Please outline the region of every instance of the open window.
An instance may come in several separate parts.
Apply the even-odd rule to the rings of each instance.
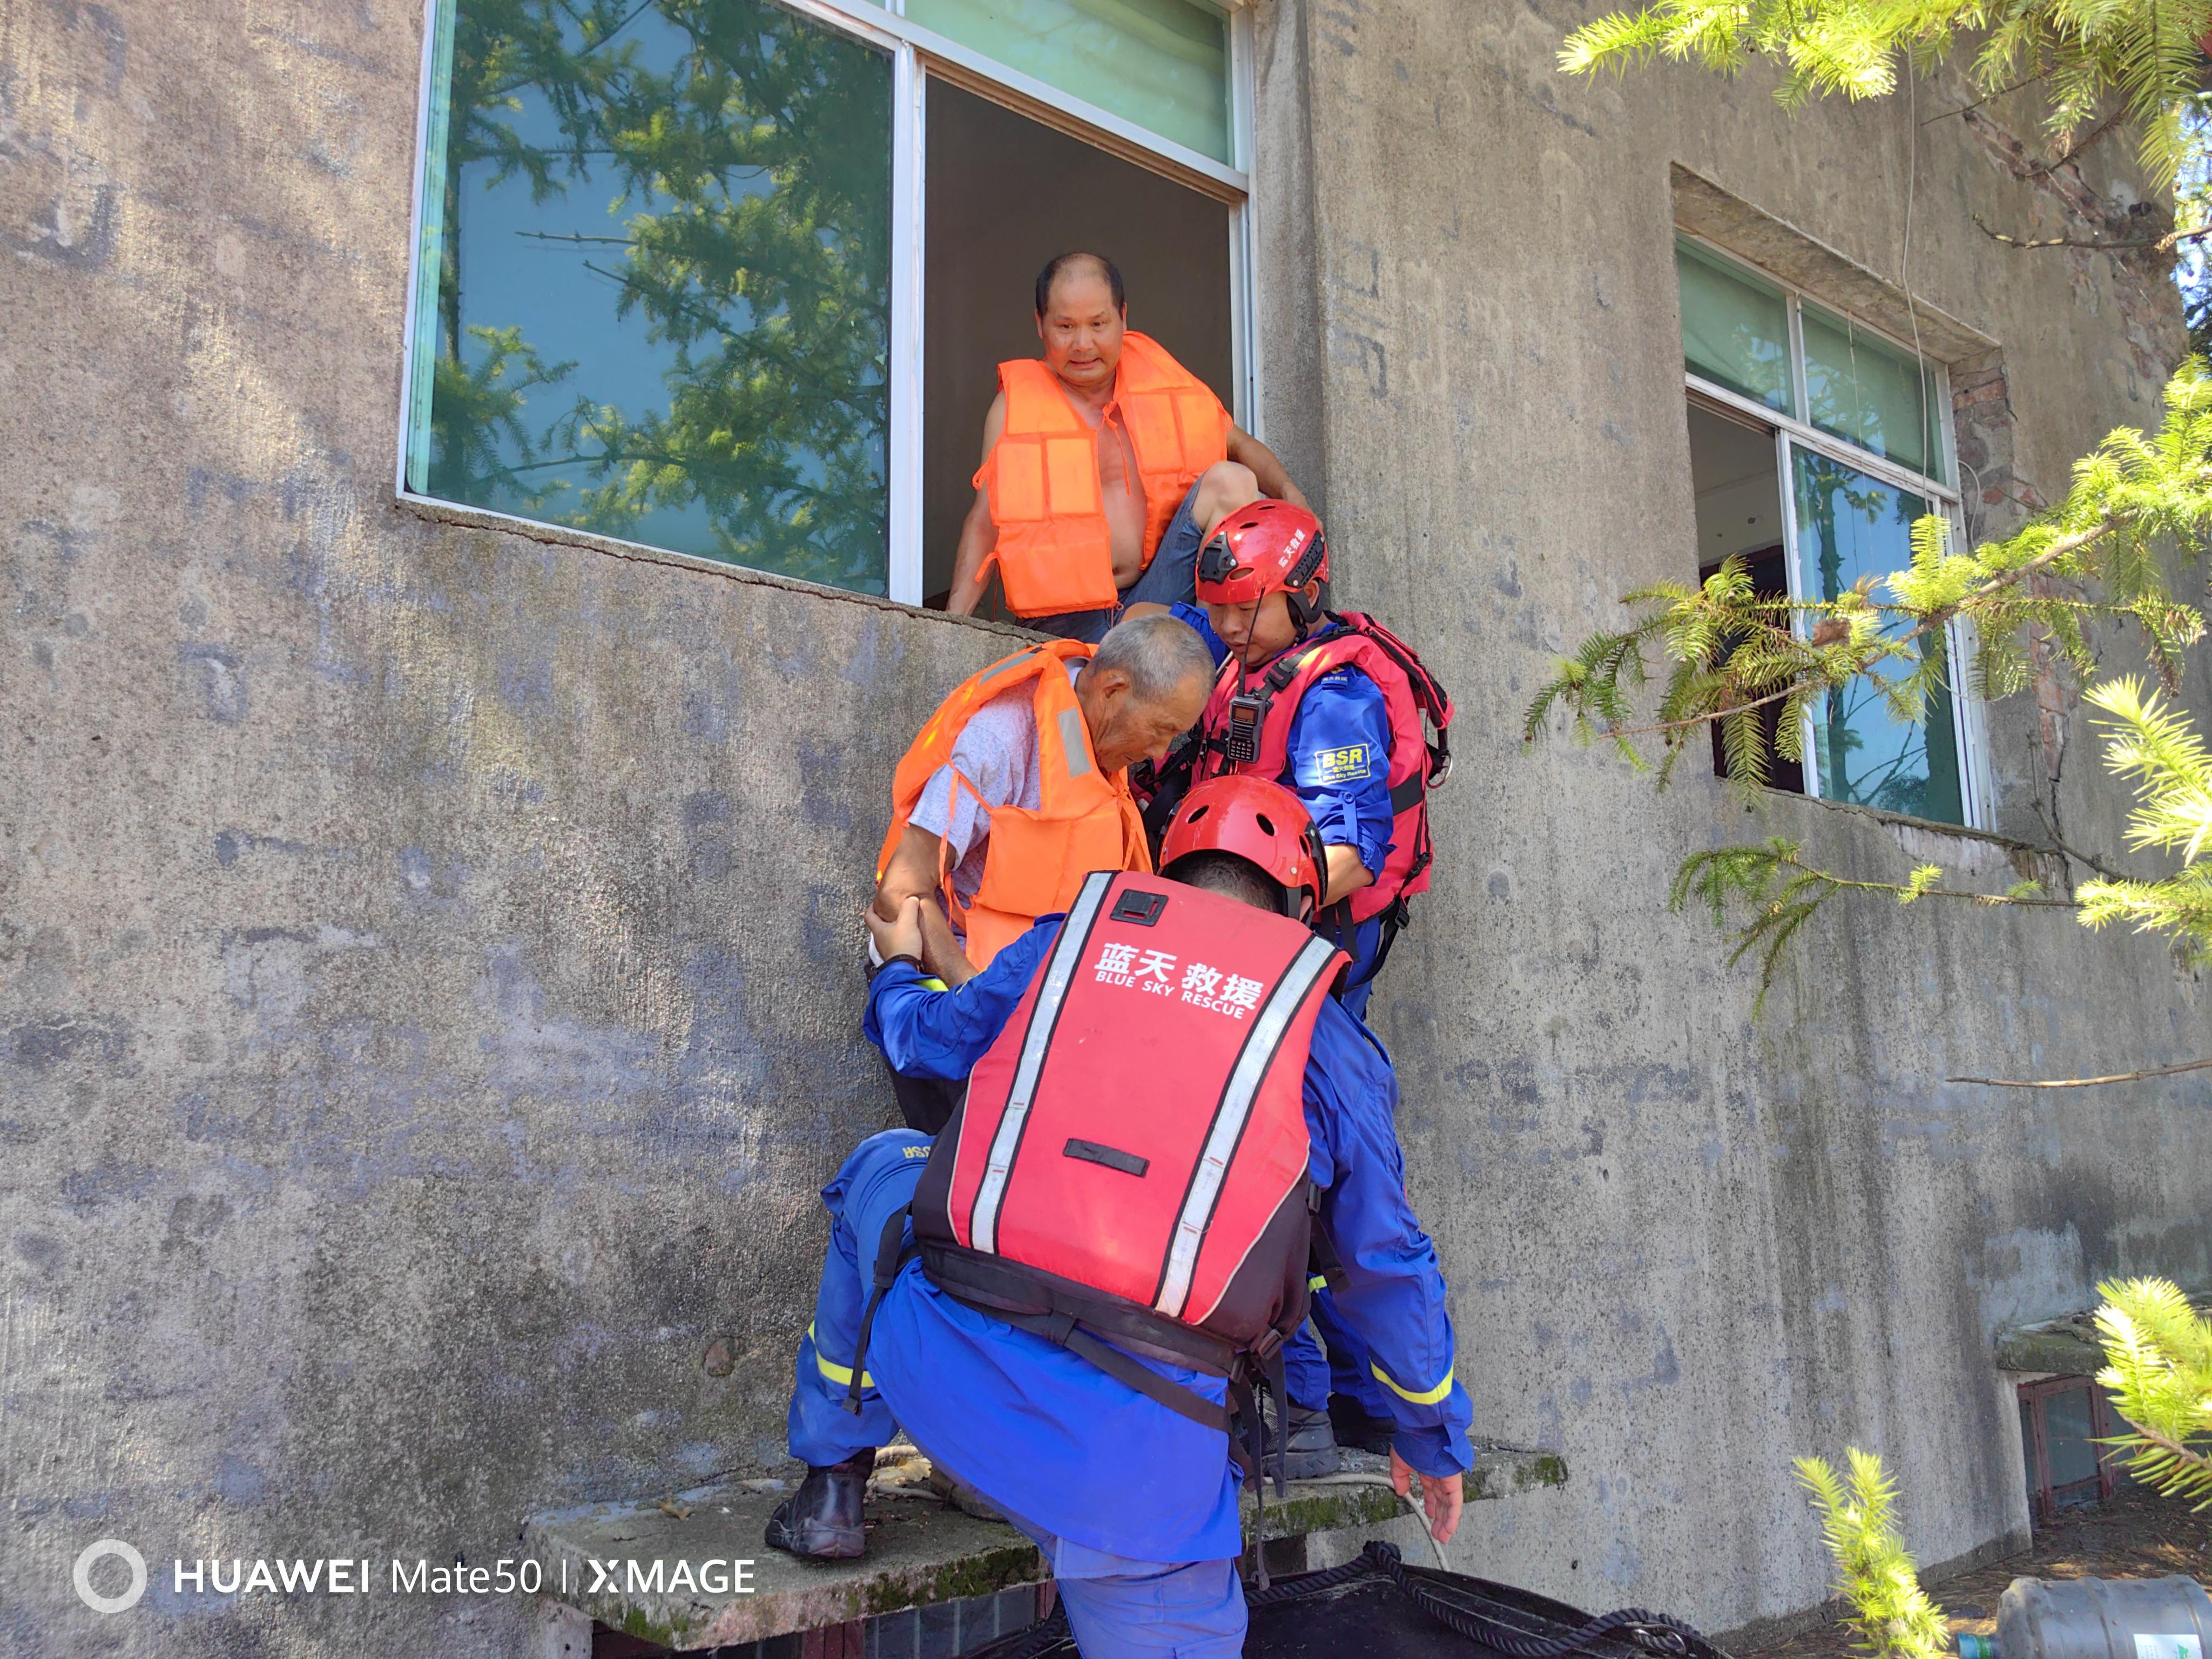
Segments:
[[[1961,523],[1949,459],[1947,382],[1942,366],[1686,235],[1676,244],[1700,579],[1732,556],[1746,562],[1757,592],[1806,602],[1833,600],[1864,579],[1910,564],[1912,524],[1932,514]],[[1948,666],[1965,659],[1956,629],[1926,637],[1917,648],[1942,659],[1945,682],[1917,722],[1899,719],[1877,687],[1863,680],[1827,696],[1808,720],[1802,766],[1777,755],[1772,787],[1955,824],[1984,822],[1975,749],[1979,715]],[[1725,773],[1716,737],[1715,769]]]
[[[404,495],[600,534],[916,603],[945,587],[1000,358],[1036,355],[1030,280],[1053,253],[1089,247],[1115,259],[1130,283],[1132,325],[1154,335],[1242,414],[1249,362],[1242,21],[1200,0],[434,0],[429,1],[399,489]]]

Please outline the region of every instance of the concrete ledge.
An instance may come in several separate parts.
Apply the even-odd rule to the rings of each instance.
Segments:
[[[1995,1341],[1996,1364],[2000,1370],[2016,1372],[2086,1376],[2094,1376],[2105,1364],[2092,1315],[2087,1311],[2033,1324],[2007,1327],[1997,1331]]]
[[[1035,1546],[1008,1525],[979,1520],[945,1505],[927,1486],[926,1461],[911,1456],[882,1469],[869,1488],[867,1558],[847,1563],[805,1563],[764,1547],[763,1528],[787,1483],[763,1480],[709,1486],[651,1502],[594,1504],[540,1514],[524,1524],[523,1549],[544,1568],[544,1598],[625,1633],[684,1652],[842,1624],[920,1606],[986,1595],[1049,1577]],[[1278,1540],[1384,1524],[1406,1512],[1389,1483],[1385,1458],[1347,1452],[1344,1472],[1323,1480],[1290,1482],[1287,1498],[1267,1503],[1265,1538]],[[1484,1449],[1466,1485],[1468,1501],[1486,1501],[1565,1482],[1565,1467],[1557,1454]],[[1254,1532],[1255,1502],[1248,1492],[1243,1504],[1246,1539]],[[732,1588],[733,1563],[743,1565],[742,1591]]]

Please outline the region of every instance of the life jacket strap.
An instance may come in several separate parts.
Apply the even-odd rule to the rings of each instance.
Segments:
[[[861,1393],[873,1322],[883,1299],[907,1264],[920,1255],[920,1244],[905,1242],[904,1235],[911,1205],[900,1208],[888,1218],[879,1238],[874,1268],[872,1292],[866,1306],[860,1326],[846,1398],[842,1403],[845,1410],[856,1417],[862,1413]]]

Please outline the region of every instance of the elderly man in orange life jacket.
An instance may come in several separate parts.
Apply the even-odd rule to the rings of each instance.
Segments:
[[[896,919],[906,899],[921,898],[924,963],[935,981],[958,987],[1042,916],[1066,910],[1091,872],[1152,869],[1142,817],[1130,792],[1126,769],[1141,760],[1158,762],[1204,708],[1213,670],[1209,649],[1192,627],[1173,616],[1155,614],[1121,623],[1096,647],[1062,639],[1029,647],[957,686],[916,738],[894,775],[892,818],[880,854],[873,914],[884,923]],[[894,1087],[908,1125],[930,1134],[943,1127],[958,1098],[957,1085],[893,1071]]]
[[[1123,278],[1109,259],[1086,252],[1056,257],[1036,277],[1034,307],[1044,356],[1000,363],[1000,389],[987,416],[976,497],[960,534],[948,610],[972,615],[996,566],[1009,607],[1028,627],[1093,643],[1131,603],[1173,604],[1192,599],[1194,552],[1224,514],[1265,496],[1304,503],[1276,455],[1236,424],[1212,391],[1148,336],[1127,329]]]

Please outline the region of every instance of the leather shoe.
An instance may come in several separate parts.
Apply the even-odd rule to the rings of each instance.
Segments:
[[[866,1549],[863,1515],[866,1485],[874,1467],[875,1449],[868,1447],[834,1466],[811,1466],[799,1490],[774,1510],[765,1529],[766,1544],[802,1558],[822,1559],[861,1559]]]
[[[1328,1400],[1328,1415],[1332,1424],[1335,1443],[1340,1447],[1351,1447],[1377,1455],[1389,1455],[1396,1426],[1391,1420],[1371,1417],[1354,1397],[1333,1394]]]
[[[1289,1410],[1285,1455],[1285,1478],[1291,1480],[1316,1479],[1336,1474],[1340,1465],[1340,1450],[1327,1410],[1299,1407],[1293,1403]]]

